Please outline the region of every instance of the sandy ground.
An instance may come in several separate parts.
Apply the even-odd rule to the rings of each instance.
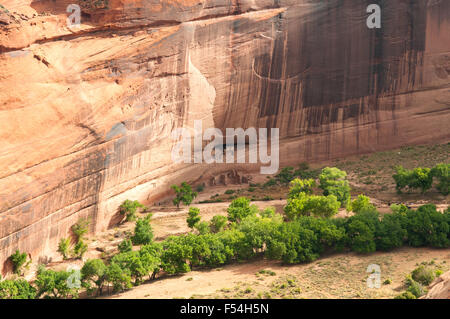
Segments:
[[[397,295],[403,290],[403,278],[422,262],[432,262],[439,267],[447,270],[450,266],[450,249],[442,250],[423,248],[417,249],[408,247],[399,249],[393,252],[364,255],[358,255],[353,253],[332,255],[320,259],[312,263],[289,266],[283,266],[278,262],[259,260],[242,264],[235,264],[216,269],[199,271],[193,271],[183,275],[168,277],[136,287],[131,290],[104,298],[157,298],[255,298],[259,297],[276,298],[391,298]],[[371,289],[367,287],[367,267],[372,264],[379,264],[381,269],[381,283],[390,278],[392,283],[388,285],[383,285],[378,289]],[[277,284],[281,283],[288,278],[295,279],[296,285],[291,289],[277,288]],[[259,275],[258,272],[263,269],[273,271],[275,275]]]

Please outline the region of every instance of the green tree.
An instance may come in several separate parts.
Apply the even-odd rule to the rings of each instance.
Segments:
[[[258,211],[258,209],[256,205],[250,205],[250,200],[247,198],[243,197],[239,197],[231,202],[231,203],[227,209],[228,215],[228,219],[229,221],[238,223],[243,219],[249,216],[255,216]]]
[[[190,206],[187,221],[186,219],[189,228],[193,229],[196,224],[200,222],[201,218],[199,215],[200,214],[200,210],[198,208],[194,207],[191,207]]]
[[[432,176],[437,178],[439,182],[437,186],[437,189],[444,195],[448,195],[450,192],[450,164],[445,164],[441,163],[432,168],[431,173]]]
[[[70,246],[70,239],[68,238],[61,238],[58,245],[58,252],[62,255],[64,260],[67,260],[68,256],[69,258]]]
[[[119,265],[115,263],[111,263],[107,268],[106,273],[106,280],[107,282],[112,284],[113,286],[113,291],[118,292],[118,291],[122,291],[132,288],[130,271],[127,269],[122,269]]]
[[[291,220],[293,220],[299,216],[310,216],[310,215],[318,217],[330,217],[334,215],[338,212],[340,205],[335,195],[324,196],[308,195],[304,193],[300,193],[294,198],[289,198],[287,204],[284,208],[287,217]]]
[[[173,274],[189,272],[191,269],[188,263],[188,260],[192,259],[192,247],[186,244],[185,236],[172,236],[163,241],[163,251],[161,257],[161,262],[162,268],[165,272],[169,274]]]
[[[353,200],[351,206],[352,211],[356,213],[361,213],[359,212],[370,210],[370,211],[374,211],[376,210],[375,206],[370,203],[370,198],[366,196],[361,194],[362,195],[358,195],[357,199]]]
[[[0,281],[0,300],[7,299],[34,299],[36,296],[36,289],[32,286],[24,279],[19,279],[15,280],[6,280]]]
[[[83,285],[91,294],[93,290],[92,285],[95,284],[99,294],[102,294],[103,285],[104,285],[106,278],[107,267],[101,259],[88,259],[84,264],[81,270],[81,273]]]
[[[88,246],[84,241],[80,239],[75,245],[73,250],[73,254],[75,258],[79,259],[83,259],[82,258],[87,251],[88,250]]]
[[[204,221],[203,222],[199,222],[195,224],[194,228],[197,230],[200,235],[202,235],[206,234],[210,232],[210,224],[208,222]]]
[[[173,204],[177,206],[179,208],[181,202],[187,206],[189,206],[198,194],[197,192],[192,191],[192,189],[190,185],[185,182],[184,182],[180,185],[182,186],[172,185],[171,188],[175,191],[176,195],[175,199],[173,199]]]
[[[325,196],[332,195],[336,196],[342,207],[347,206],[350,202],[350,187],[347,178],[347,173],[335,167],[325,167],[321,172],[319,176],[320,185],[318,186],[322,189]]]
[[[44,269],[46,267],[40,266],[37,273],[36,279],[34,283],[37,288],[37,297],[52,298],[61,299],[74,298],[78,297],[78,288],[69,285],[69,277],[74,274],[75,270],[71,271],[57,271],[49,269]]]
[[[150,279],[155,279],[156,275],[161,269],[161,263],[162,245],[159,243],[152,243],[147,245],[142,246],[139,251],[139,255],[144,268],[145,268],[147,274],[150,274]]]
[[[15,274],[22,275],[24,266],[26,265],[28,255],[25,253],[20,253],[19,249],[18,251],[17,249],[14,254],[10,256],[10,258],[13,264],[13,270]]]
[[[138,201],[136,200],[132,201],[127,199],[119,206],[119,211],[122,215],[126,215],[126,220],[127,222],[136,220],[136,213],[138,208],[144,208],[145,206]]]
[[[88,232],[90,223],[89,219],[81,218],[76,224],[71,227],[72,231],[76,238],[76,240],[77,242],[82,240],[83,239],[85,234]]]
[[[135,245],[144,245],[149,244],[152,242],[153,238],[153,231],[150,222],[151,215],[148,215],[144,218],[138,219],[136,222],[135,228],[134,230],[134,234],[131,238],[132,243]]]
[[[133,245],[132,246],[132,241],[129,239],[124,239],[118,246],[119,252],[123,253],[126,252],[132,251]]]
[[[304,179],[304,180],[296,178],[297,179],[292,180],[290,184],[291,186],[288,197],[290,198],[294,198],[300,194],[301,193],[312,194],[313,189],[316,185],[315,180],[311,179]]]
[[[222,232],[225,228],[227,224],[227,218],[224,216],[220,215],[216,215],[211,219],[210,224],[210,231],[213,233],[217,233]]]

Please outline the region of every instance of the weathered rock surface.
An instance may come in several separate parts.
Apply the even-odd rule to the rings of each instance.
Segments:
[[[429,289],[428,293],[421,299],[450,299],[450,271],[443,274],[433,282],[429,288]]]
[[[35,261],[44,256],[54,256],[58,241],[80,217],[91,217],[93,231],[99,231],[111,225],[120,203],[127,198],[152,201],[167,194],[169,184],[184,181],[208,180],[223,172],[254,170],[258,165],[175,165],[169,156],[172,148],[171,132],[178,127],[192,127],[194,119],[203,119],[203,128],[279,127],[281,136],[280,160],[285,164],[326,159],[414,144],[449,140],[450,70],[450,2],[445,0],[382,1],[382,29],[367,29],[367,5],[377,1],[247,0],[118,0],[100,1],[97,7],[87,0],[79,1],[83,12],[80,28],[68,27],[66,8],[75,0],[3,0],[0,28],[0,266],[15,249],[29,252]]]

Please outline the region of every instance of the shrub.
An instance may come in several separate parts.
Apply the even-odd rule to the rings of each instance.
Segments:
[[[419,189],[420,187],[422,194],[432,187],[433,175],[429,168],[416,168],[412,170],[405,170],[402,166],[398,166],[394,168],[396,172],[393,176],[396,183],[396,189],[400,194],[403,189],[407,187],[410,189]]]
[[[133,245],[131,240],[129,239],[124,239],[118,246],[118,251],[122,253],[132,251]]]
[[[200,211],[198,208],[194,207],[191,207],[190,206],[187,221],[186,219],[189,228],[193,229],[196,224],[200,222],[201,219],[199,215]]]
[[[320,217],[330,217],[336,214],[339,210],[340,204],[337,200],[336,196],[332,195],[325,196],[309,195],[304,193],[300,193],[294,198],[289,198],[287,204],[284,208],[285,213],[291,221],[299,216],[311,216],[309,215]]]
[[[28,255],[25,253],[20,253],[19,249],[18,251],[17,249],[14,254],[10,256],[10,258],[13,264],[13,270],[15,274],[21,275],[22,273],[23,268],[25,265],[26,264]]]
[[[132,201],[127,199],[121,204],[119,208],[119,212],[123,215],[126,215],[126,221],[135,221],[136,219],[136,213],[138,208],[144,208],[145,206],[138,201],[136,200]]]
[[[187,262],[189,260],[192,258],[192,247],[186,244],[185,236],[171,236],[164,241],[163,245],[163,249],[161,257],[161,264],[162,268],[166,273],[171,274],[184,273],[190,271],[190,267]]]
[[[175,191],[176,195],[175,199],[173,201],[174,205],[175,205],[179,208],[181,202],[187,206],[189,206],[198,194],[197,192],[192,191],[192,189],[190,185],[185,182],[184,182],[180,185],[182,186],[172,185],[171,188]]]
[[[228,214],[228,220],[232,222],[236,222],[238,223],[243,219],[249,216],[253,216],[257,213],[258,209],[255,205],[250,205],[250,200],[244,197],[240,197],[232,201],[227,210]]]
[[[197,185],[196,190],[198,193],[203,192],[205,188],[206,187],[202,184],[198,184],[200,185]]]
[[[210,229],[212,233],[217,233],[222,232],[225,228],[227,224],[227,219],[225,216],[217,215],[215,216],[214,216],[210,222]]]
[[[417,299],[417,297],[409,291],[407,291],[395,297],[395,299]]]
[[[274,179],[273,178],[269,179],[266,183],[264,183],[263,187],[265,188],[277,185],[277,181]]]
[[[414,280],[425,286],[427,286],[431,284],[435,278],[435,273],[431,268],[421,265],[412,272],[411,275]]]
[[[357,199],[353,200],[351,206],[352,211],[356,213],[358,213],[364,210],[372,210],[372,211],[376,210],[375,206],[370,203],[370,198],[366,196],[361,194],[362,195],[358,195]]]
[[[54,298],[58,299],[65,298],[78,298],[78,288],[71,285],[69,285],[69,277],[74,274],[75,270],[71,271],[57,271],[49,269],[47,270],[44,266],[40,266],[37,273],[36,279],[34,283],[37,289],[37,297]]]
[[[410,278],[407,278],[407,288],[406,292],[408,292],[415,296],[417,298],[418,298],[425,294],[425,291],[421,284]]]
[[[225,194],[230,195],[235,193],[235,190],[229,189],[225,191]]]
[[[70,250],[70,239],[68,238],[61,238],[59,243],[58,246],[58,252],[62,255],[64,260],[66,260],[68,258]]]
[[[194,228],[197,230],[200,235],[202,235],[206,234],[210,232],[210,224],[208,222],[204,221],[203,222],[199,222],[195,224]]]
[[[450,218],[448,213],[443,214],[437,211],[435,205],[431,204],[427,204],[420,207],[416,210],[409,210],[406,215],[407,219],[408,242],[412,246],[416,247],[428,245],[432,247],[443,248],[449,247],[450,243],[449,237],[450,229],[449,222]]]
[[[75,258],[82,259],[83,255],[87,252],[88,248],[88,245],[84,243],[84,241],[80,239],[75,245],[74,247],[73,254]]]
[[[348,205],[350,201],[350,187],[347,178],[347,173],[344,171],[342,171],[335,167],[331,168],[329,167],[324,168],[319,176],[320,183],[319,187],[322,189],[325,196],[330,195],[336,196],[342,207]]]
[[[276,212],[274,207],[270,206],[268,208],[267,206],[264,210],[260,211],[259,215],[263,218],[272,218],[274,217]]]
[[[437,188],[443,195],[448,195],[450,192],[450,164],[437,164],[436,166],[432,168],[431,173],[432,176],[437,178],[438,179],[438,183]]]
[[[113,285],[113,289],[115,292],[120,291],[122,291],[128,289],[132,287],[131,281],[131,277],[130,273],[128,269],[122,269],[119,265],[115,263],[111,263],[106,269],[105,280]]]
[[[144,245],[149,244],[152,242],[153,238],[153,233],[152,228],[150,224],[150,221],[151,215],[147,215],[145,218],[141,218],[136,221],[135,229],[134,230],[134,234],[131,238],[132,243],[135,245]]]
[[[73,233],[76,237],[76,240],[77,242],[83,239],[85,234],[88,232],[90,223],[89,219],[81,218],[76,224],[71,227]]]
[[[374,212],[363,212],[359,214],[351,217],[347,220],[346,230],[349,244],[352,250],[359,253],[368,253],[376,251],[375,234],[377,227],[379,223],[379,217],[378,213]]]
[[[293,180],[295,176],[294,173],[294,168],[292,167],[284,167],[280,172],[280,173],[275,176],[276,180],[281,184],[287,185],[288,184]]]
[[[315,181],[312,179],[306,179],[304,180],[296,178],[290,182],[291,187],[289,193],[288,197],[290,198],[294,198],[300,194],[301,193],[312,194],[313,188],[314,186],[315,188]]]
[[[388,251],[398,247],[402,246],[407,238],[407,233],[406,229],[402,226],[402,215],[394,213],[395,214],[386,214],[380,222],[376,223],[375,240],[377,250]]]
[[[92,293],[92,284],[96,284],[95,285],[101,295],[102,290],[106,277],[107,268],[104,263],[101,259],[90,259],[86,261],[81,270],[81,274],[83,285],[87,289],[89,293]]]
[[[7,299],[34,299],[36,296],[36,289],[32,286],[24,279],[19,279],[15,280],[6,280],[0,281],[0,300]]]

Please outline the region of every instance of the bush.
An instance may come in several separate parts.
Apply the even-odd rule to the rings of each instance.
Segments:
[[[273,218],[275,216],[276,212],[275,208],[271,206],[267,207],[264,210],[260,211],[259,215],[263,218]]]
[[[416,247],[428,245],[432,247],[443,248],[449,247],[450,243],[449,237],[450,231],[449,223],[450,219],[450,215],[446,213],[443,214],[437,211],[436,206],[432,204],[427,204],[420,207],[416,210],[409,210],[406,215],[407,219],[408,242],[412,246]]]
[[[58,246],[58,252],[62,255],[64,260],[65,260],[69,257],[70,247],[70,239],[68,238],[61,238],[59,243]]]
[[[269,179],[265,184],[264,182],[263,188],[265,188],[277,185],[277,181],[276,180],[272,178],[273,179]]]
[[[60,299],[63,298],[78,298],[78,288],[69,286],[69,277],[74,274],[75,270],[71,271],[57,271],[49,269],[47,270],[44,266],[40,266],[37,272],[36,279],[34,283],[37,289],[37,297],[52,298]]]
[[[339,208],[340,204],[337,200],[336,196],[332,195],[325,196],[309,195],[303,193],[299,193],[296,197],[288,199],[287,205],[284,208],[285,213],[290,220],[293,220],[299,216],[311,216],[309,215],[320,217],[330,217],[338,213]]]
[[[376,247],[375,236],[376,231],[380,222],[379,218],[379,214],[376,212],[364,212],[351,217],[347,220],[346,229],[348,243],[351,249],[356,252],[361,253],[368,253],[376,251]]]
[[[195,224],[194,228],[197,230],[200,235],[202,235],[206,234],[210,232],[210,224],[208,222],[204,221],[203,222],[199,222]]]
[[[202,184],[198,184],[200,185],[197,185],[196,190],[198,193],[203,192],[205,188],[206,187]]]
[[[189,206],[198,194],[197,192],[192,191],[192,189],[190,185],[185,182],[184,182],[180,185],[182,186],[172,185],[171,187],[175,192],[176,193],[176,197],[177,198],[173,199],[173,204],[177,206],[179,208],[181,202],[187,206]]]
[[[163,245],[163,249],[161,259],[162,268],[166,273],[170,274],[185,273],[190,271],[191,269],[187,262],[189,260],[192,258],[192,247],[186,244],[185,236],[171,236],[164,241]]]
[[[325,196],[330,195],[335,195],[343,208],[350,203],[350,187],[347,178],[347,173],[344,171],[342,171],[335,167],[331,168],[329,167],[324,168],[319,176],[320,183],[319,187],[322,189]]]
[[[438,179],[438,183],[437,188],[443,195],[447,196],[450,192],[450,164],[437,164],[433,169],[432,167],[431,174],[432,176],[437,178]]]
[[[235,190],[229,189],[225,191],[225,194],[230,195],[235,193]]]
[[[228,220],[232,222],[236,222],[238,223],[243,219],[249,216],[253,216],[257,214],[258,208],[254,205],[250,205],[250,200],[244,197],[240,197],[232,201],[227,210],[228,214]]]
[[[134,230],[134,234],[131,238],[132,243],[135,245],[144,245],[149,244],[152,242],[153,238],[153,233],[152,228],[150,224],[150,221],[151,215],[147,215],[145,218],[141,218],[136,221],[135,229]]]
[[[145,206],[138,201],[136,200],[132,201],[127,199],[121,204],[119,208],[119,212],[123,215],[126,215],[126,221],[135,221],[136,219],[136,213],[138,208],[144,208]]]
[[[225,216],[217,215],[215,216],[214,216],[210,222],[210,231],[213,233],[217,233],[222,232],[225,228],[227,224],[227,219]]]
[[[10,256],[10,258],[13,264],[13,270],[15,274],[21,275],[22,273],[23,268],[25,265],[27,261],[27,257],[28,257],[26,253],[20,253],[19,249],[18,251],[17,249],[14,254]]]
[[[200,211],[198,208],[194,207],[191,207],[190,206],[187,221],[186,219],[189,228],[193,229],[196,224],[200,222],[201,219],[199,215]]]
[[[82,218],[74,225],[71,227],[73,233],[76,237],[76,240],[77,242],[83,239],[85,234],[88,232],[90,223],[89,219],[86,219]]]
[[[282,169],[279,174],[275,176],[276,180],[281,184],[287,185],[288,184],[293,180],[295,176],[294,173],[294,168],[292,167],[286,167]]]
[[[413,271],[411,275],[413,279],[424,286],[427,286],[431,284],[435,278],[435,273],[431,268],[421,265]]]
[[[0,300],[7,299],[34,299],[36,296],[36,289],[32,286],[24,279],[19,279],[15,280],[6,280],[0,281]]]
[[[388,251],[403,245],[407,238],[407,232],[403,225],[404,224],[402,215],[397,213],[392,214],[386,214],[379,223],[376,223],[375,240],[377,250]]]
[[[129,239],[124,239],[118,246],[118,248],[119,252],[123,253],[127,252],[132,251],[133,245],[131,240]]]
[[[315,181],[312,179],[306,179],[304,180],[296,178],[290,182],[291,187],[289,193],[288,197],[290,198],[294,198],[300,194],[301,193],[312,194],[313,189],[315,186]]]
[[[407,291],[395,297],[395,299],[417,299],[417,297],[415,295],[408,291]]]
[[[82,259],[82,258],[87,251],[88,249],[88,245],[84,243],[84,241],[80,239],[76,244],[74,247],[73,254],[75,258]]]
[[[375,206],[370,203],[370,198],[366,196],[361,194],[362,195],[358,195],[357,199],[353,200],[351,206],[352,211],[356,213],[359,213],[364,210],[370,210],[374,211],[376,210]]]
[[[424,193],[431,188],[433,180],[433,175],[429,168],[416,168],[412,170],[407,170],[400,166],[396,166],[395,169],[396,173],[392,176],[396,183],[396,189],[400,194],[403,189],[407,187],[410,189],[419,189],[420,187],[422,193]]]
[[[106,279],[107,268],[104,263],[101,259],[90,259],[86,261],[81,270],[81,273],[83,285],[88,291],[90,294],[92,291],[92,284],[95,284],[100,294],[101,294],[104,283]]]
[[[121,291],[132,288],[131,280],[131,276],[130,273],[128,269],[122,269],[119,265],[115,263],[111,263],[106,269],[105,280],[113,285],[113,290],[116,292]]]
[[[413,295],[417,298],[418,298],[425,294],[425,291],[422,285],[411,278],[411,276],[407,276],[406,281],[406,286],[408,287],[406,291],[407,292],[411,293]]]

